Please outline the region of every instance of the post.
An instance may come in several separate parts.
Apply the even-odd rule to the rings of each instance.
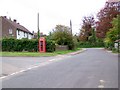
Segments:
[[[72,21],[70,19],[70,24],[71,36],[72,34]]]
[[[38,30],[37,34],[38,36],[38,40],[40,38],[40,34],[39,23],[39,14],[38,12],[37,22],[38,20],[37,24]]]

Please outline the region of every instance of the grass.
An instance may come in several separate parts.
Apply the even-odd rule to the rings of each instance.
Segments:
[[[32,52],[0,52],[0,56],[12,56],[17,57],[22,56],[23,57],[24,56],[33,57],[46,56],[46,57],[49,56],[53,56],[65,54],[73,52],[80,50],[82,49],[78,48],[75,50],[69,50],[61,51],[57,51],[50,53],[46,52],[48,53],[46,53]]]

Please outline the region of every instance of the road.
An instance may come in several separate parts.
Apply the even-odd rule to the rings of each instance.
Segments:
[[[79,54],[71,56],[66,56],[58,60],[58,62],[56,58],[56,61],[51,61],[52,63],[47,64],[43,66],[39,67],[23,72],[16,75],[11,76],[4,79],[3,78],[2,84],[3,88],[98,88],[98,87],[100,84],[100,80],[103,80],[104,82],[103,84],[105,88],[118,88],[118,56],[114,54],[107,52],[103,49],[96,49],[92,48],[94,49],[88,49],[85,51]]]
[[[43,62],[48,61],[50,59],[56,58],[54,57],[2,57],[2,60],[0,60],[0,63],[2,63],[2,73],[0,73],[0,76],[8,75],[15,72],[19,71],[32,66],[35,65],[36,65]]]

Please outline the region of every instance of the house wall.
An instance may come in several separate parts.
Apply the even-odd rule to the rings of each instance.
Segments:
[[[30,33],[22,31],[23,30],[19,30],[19,36],[18,33],[17,27],[15,27],[12,23],[8,22],[11,20],[9,18],[9,21],[5,19],[8,19],[5,17],[0,17],[0,38],[7,37],[14,37],[18,39],[26,38],[31,39],[33,38],[33,34],[32,36]],[[13,22],[13,21],[12,20],[12,22]]]
[[[2,19],[2,37],[15,37],[16,39],[16,29],[13,25],[8,22],[3,18]],[[12,34],[9,33],[10,28],[12,30]]]
[[[16,35],[17,35],[17,39],[28,38],[27,33],[24,32],[20,30],[17,30]]]
[[[28,39],[32,39],[33,37],[33,35],[29,34],[28,35]]]
[[[28,39],[32,39],[32,35],[28,33],[17,29],[16,36],[17,34],[17,39],[28,38]]]

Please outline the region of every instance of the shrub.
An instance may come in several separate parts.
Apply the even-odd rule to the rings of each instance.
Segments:
[[[98,42],[92,43],[87,41],[85,42],[80,42],[78,43],[78,47],[83,48],[87,48],[100,47],[104,47],[104,43],[102,41],[100,42],[96,41]]]
[[[49,39],[50,38],[46,38],[46,51],[49,52],[54,52],[55,50],[55,42],[54,41]]]
[[[2,39],[2,51],[30,51],[30,52],[34,51],[38,51],[38,40],[34,40],[22,39],[20,40],[12,38],[6,38]]]
[[[60,25],[56,25],[55,29],[51,34],[51,39],[55,41],[56,44],[61,45],[68,45],[68,49],[71,50],[75,48],[75,45],[73,37],[71,34],[70,29],[68,26]]]

